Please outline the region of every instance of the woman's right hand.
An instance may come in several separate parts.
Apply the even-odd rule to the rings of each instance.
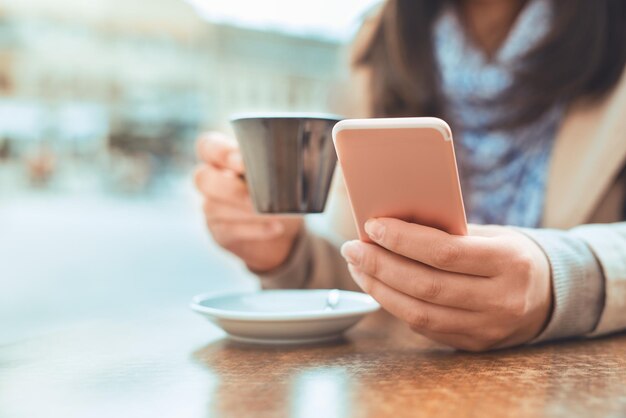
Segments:
[[[213,237],[218,244],[243,260],[248,268],[258,273],[268,272],[280,266],[287,260],[299,231],[304,227],[302,218],[261,215],[255,212],[244,177],[244,164],[236,142],[219,133],[210,133],[200,136],[197,145],[197,153],[202,162],[195,172],[195,185],[204,197],[203,208],[207,225]]]

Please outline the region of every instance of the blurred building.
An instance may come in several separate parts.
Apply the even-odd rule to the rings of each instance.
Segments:
[[[285,110],[328,111],[333,91],[339,78],[340,45],[332,42],[209,23],[200,19],[188,4],[180,0],[6,0],[0,4],[0,137],[9,142],[11,151],[18,154],[42,142],[61,153],[69,152],[89,158],[113,150],[132,155],[147,153],[157,157],[157,166],[170,156],[187,157],[199,128],[224,129],[231,112],[262,110],[279,111]]]

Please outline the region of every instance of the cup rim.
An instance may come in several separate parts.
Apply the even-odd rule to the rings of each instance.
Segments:
[[[231,115],[230,122],[233,123],[242,120],[261,119],[259,120],[270,119],[312,119],[332,121],[338,122],[346,118],[336,114],[327,113],[305,112],[242,112]]]

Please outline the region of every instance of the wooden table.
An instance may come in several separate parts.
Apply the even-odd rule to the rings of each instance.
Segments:
[[[212,325],[182,308],[178,311],[156,313],[125,321],[93,322],[38,338],[0,347],[0,417],[240,417],[489,417],[626,417],[626,336],[539,346],[482,354],[459,353],[436,345],[414,334],[384,313],[372,315],[349,332],[345,340],[333,344],[303,347],[256,347],[240,345],[225,339],[223,333]]]

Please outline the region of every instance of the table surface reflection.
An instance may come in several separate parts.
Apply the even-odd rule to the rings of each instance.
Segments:
[[[483,354],[460,353],[437,345],[417,335],[383,312],[371,315],[350,331],[344,340],[331,344],[302,347],[269,347],[247,346],[229,341],[220,330],[183,310],[152,314],[123,322],[87,322],[71,329],[0,347],[0,418],[45,416],[80,417],[330,417],[465,417],[539,417],[609,417],[626,416],[626,335],[592,341],[580,341],[523,348]]]

